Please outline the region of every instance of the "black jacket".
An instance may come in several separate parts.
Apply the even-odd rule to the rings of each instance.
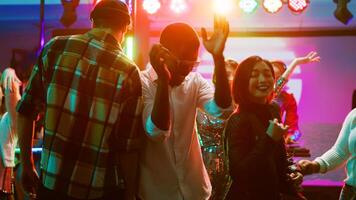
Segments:
[[[288,164],[285,147],[283,138],[278,143],[271,139],[266,133],[269,124],[269,120],[275,118],[279,119],[279,110],[277,105],[265,105],[253,104],[239,107],[239,111],[235,113],[229,118],[225,131],[226,144],[228,156],[228,164],[230,175],[232,179],[232,185],[226,199],[241,200],[279,200],[282,193],[287,193],[291,194],[296,193],[292,183],[288,182],[287,171],[288,173]]]

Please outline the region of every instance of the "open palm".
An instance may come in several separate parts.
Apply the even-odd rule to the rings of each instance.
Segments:
[[[229,24],[225,16],[219,16],[215,15],[214,18],[214,30],[212,36],[208,38],[206,29],[204,28],[201,29],[202,33],[203,44],[207,51],[213,55],[220,55],[224,51],[225,45],[229,32]]]
[[[296,58],[297,64],[305,64],[313,62],[318,62],[320,61],[320,57],[319,57],[317,52],[312,51],[310,52],[309,52],[307,56],[303,57]]]

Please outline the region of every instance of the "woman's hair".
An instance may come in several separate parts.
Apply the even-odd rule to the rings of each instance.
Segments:
[[[231,69],[231,71],[235,71],[236,70],[238,66],[238,62],[234,59],[230,58],[226,58],[228,59],[225,59],[225,65]]]
[[[249,83],[251,75],[253,69],[257,63],[262,62],[266,64],[270,69],[274,79],[274,73],[272,65],[269,61],[261,58],[262,57],[256,56],[250,56],[239,64],[237,69],[236,69],[233,81],[232,91],[233,99],[235,103],[240,105],[243,104],[248,104],[252,102],[249,99]]]
[[[279,69],[282,75],[286,70],[287,66],[286,65],[283,61],[279,60],[273,60],[269,62],[271,63],[271,64]]]

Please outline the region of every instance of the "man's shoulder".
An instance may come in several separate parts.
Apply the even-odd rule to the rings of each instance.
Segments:
[[[140,76],[144,78],[148,78],[150,73],[150,69],[147,68],[141,71],[140,72]]]
[[[157,79],[157,75],[152,66],[150,65],[148,65],[145,70],[140,71],[140,74],[141,82],[143,82],[147,84],[152,83]]]
[[[124,52],[118,51],[116,55],[116,57],[114,63],[112,67],[113,68],[117,70],[122,71],[128,73],[130,73],[134,71],[139,71],[139,70],[138,66],[123,53]]]
[[[202,75],[200,73],[193,71],[194,72],[190,72],[187,76],[189,78],[200,79],[204,79]]]
[[[79,41],[83,43],[88,43],[86,42],[90,39],[86,37],[85,38],[85,34],[80,34],[76,35],[72,35],[56,36],[50,39],[46,44],[44,48],[44,52],[48,52],[49,50],[53,50],[58,51],[56,50],[63,51],[66,47],[67,43],[71,41]]]
[[[124,55],[124,52],[120,51],[119,50],[117,54],[119,58],[119,60],[120,60],[127,65],[131,67],[135,67],[135,68],[137,67],[136,63],[129,58],[128,57],[125,53]]]
[[[186,76],[185,80],[186,84],[190,85],[194,85],[196,84],[201,85],[201,83],[208,83],[208,79],[207,81],[200,73],[196,72],[191,72]]]
[[[49,43],[52,42],[64,41],[73,40],[85,40],[85,41],[89,40],[89,37],[86,36],[86,34],[78,34],[76,35],[70,35],[56,36],[52,38],[49,42]]]

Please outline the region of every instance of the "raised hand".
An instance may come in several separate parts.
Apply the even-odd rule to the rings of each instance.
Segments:
[[[154,44],[151,49],[150,54],[149,52],[150,62],[151,64],[157,74],[159,80],[161,80],[169,82],[171,79],[171,74],[169,70],[168,69],[167,63],[173,65],[174,63],[172,62],[174,62],[170,53],[168,49],[164,48],[161,44]]]
[[[320,61],[320,57],[317,52],[312,51],[310,52],[306,56],[302,57],[295,58],[297,64],[305,64],[313,62],[318,62]]]
[[[267,130],[267,135],[269,135],[273,140],[278,141],[282,138],[282,137],[287,131],[289,127],[288,125],[285,125],[281,123],[280,124],[276,118],[272,121],[271,119],[269,122],[269,126]]]
[[[289,176],[294,185],[297,187],[301,185],[303,181],[303,177],[302,173],[298,172],[294,172],[290,174],[289,175]]]
[[[208,38],[206,29],[204,28],[201,29],[202,38],[203,40],[203,44],[207,51],[213,55],[222,55],[223,51],[224,51],[225,45],[229,32],[229,24],[225,16],[221,16],[215,15],[214,18],[214,30],[212,36]]]
[[[301,170],[301,173],[305,175],[313,174],[314,173],[318,173],[320,169],[320,164],[315,161],[304,160],[300,160],[298,163],[299,166]]]

